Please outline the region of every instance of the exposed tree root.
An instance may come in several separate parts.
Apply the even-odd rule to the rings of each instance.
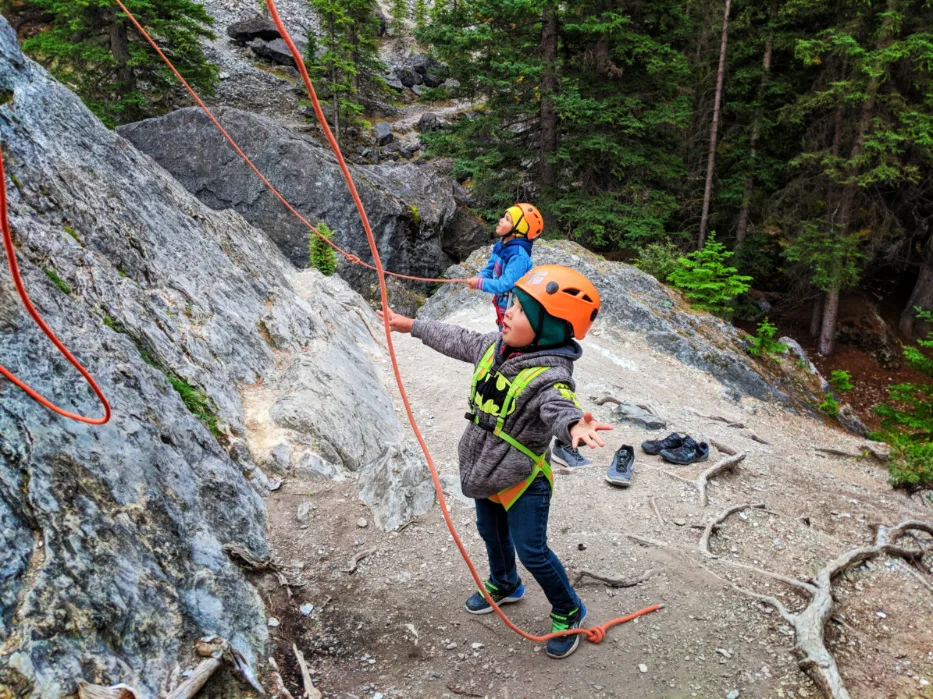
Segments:
[[[270,675],[274,686],[274,690],[273,699],[294,699],[293,696],[285,686],[274,658],[270,657],[269,662],[271,669]]]
[[[921,558],[924,553],[896,545],[899,538],[913,531],[921,531],[933,535],[933,523],[909,520],[892,527],[878,526],[874,545],[853,549],[841,555],[823,567],[811,581],[800,581],[739,563],[730,563],[735,567],[746,569],[784,583],[809,597],[809,604],[799,612],[790,612],[782,602],[773,596],[763,595],[730,582],[737,592],[772,606],[795,630],[796,640],[795,650],[800,668],[809,675],[824,696],[830,699],[851,699],[841,679],[835,660],[826,648],[824,636],[824,625],[831,615],[834,607],[831,588],[833,579],[851,567],[873,559],[883,554],[900,558],[910,562]],[[930,583],[923,581],[929,589]]]
[[[345,572],[352,575],[356,571],[359,564],[363,559],[377,552],[377,549],[369,549],[359,553],[354,556]]]
[[[718,558],[709,550],[709,540],[712,535],[728,517],[737,512],[749,509],[764,509],[765,505],[761,503],[757,504],[743,504],[734,506],[725,510],[713,519],[707,524],[699,542],[699,546],[701,553],[705,556],[712,558]]]
[[[744,428],[745,426],[742,422],[715,415],[707,415],[691,408],[685,408],[686,411],[696,415],[704,419],[725,423],[728,427],[739,428]]]
[[[653,495],[649,499],[650,504],[662,528],[664,527],[666,523],[660,512],[660,511]]]
[[[89,683],[83,680],[79,682],[78,693],[79,699],[139,699],[139,695],[136,690],[129,686],[124,684],[119,684],[109,687]]]
[[[703,472],[694,480],[690,480],[668,471],[663,471],[669,476],[675,479],[682,481],[691,485],[697,489],[701,506],[706,507],[708,503],[707,487],[710,479],[724,472],[732,470],[747,457],[744,452],[735,453],[732,449],[732,455],[721,460]],[[717,446],[719,450],[729,454],[723,449]]]
[[[297,644],[293,644],[293,650],[300,668],[305,692],[300,699],[321,699],[322,694],[313,684],[307,664],[301,651],[297,649]]]
[[[607,577],[587,570],[581,570],[577,572],[572,583],[574,587],[581,585],[585,577],[588,577],[603,583],[612,588],[624,588],[633,587],[651,578],[657,571],[653,569],[649,569],[639,576],[629,579],[620,579]]]

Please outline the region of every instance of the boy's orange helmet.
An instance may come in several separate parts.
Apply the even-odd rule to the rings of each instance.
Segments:
[[[535,267],[514,285],[535,299],[552,316],[566,321],[571,325],[574,337],[579,340],[583,339],[597,316],[600,308],[600,296],[595,286],[582,274],[570,268],[558,265],[549,264]]]
[[[543,217],[537,208],[531,204],[527,203],[517,203],[511,207],[507,211],[512,219],[513,227],[513,232],[517,235],[525,237],[530,241],[534,240],[543,232],[544,224]]]

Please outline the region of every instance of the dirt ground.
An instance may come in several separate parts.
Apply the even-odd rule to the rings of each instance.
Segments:
[[[804,599],[781,584],[726,564],[729,559],[806,580],[838,554],[873,542],[873,524],[894,524],[907,519],[933,520],[933,502],[891,490],[881,463],[818,453],[810,445],[855,446],[860,440],[816,421],[746,397],[740,405],[723,397],[719,382],[647,347],[638,336],[596,333],[587,339],[575,375],[582,405],[610,423],[610,405],[596,406],[593,398],[608,393],[628,402],[648,404],[667,420],[669,429],[655,432],[617,423],[603,450],[588,453],[595,465],[558,476],[550,523],[550,544],[570,571],[586,570],[627,579],[653,571],[645,583],[618,590],[593,582],[578,587],[592,625],[658,603],[664,609],[610,630],[600,646],[584,642],[575,654],[562,662],[547,658],[541,646],[520,639],[493,615],[471,616],[461,606],[474,587],[437,507],[396,533],[376,529],[352,482],[289,480],[267,500],[272,551],[290,580],[304,585],[285,589],[270,575],[257,577],[257,587],[279,625],[269,628],[286,684],[299,697],[300,681],[291,644],[302,650],[325,697],[816,697],[817,689],[797,667],[791,627],[772,608],[735,591],[727,581],[776,597],[798,610]],[[828,644],[852,697],[933,697],[933,596],[899,559],[880,557],[839,577],[833,587],[838,606],[827,627]],[[456,447],[461,431],[471,368],[435,353],[408,336],[395,336],[397,351],[415,413],[442,474],[456,474]],[[621,444],[636,445],[675,430],[724,443],[748,455],[736,473],[714,479],[705,509],[691,486],[664,473],[665,469],[691,479],[723,455],[711,448],[710,462],[679,468],[638,452],[632,488],[616,490],[602,479],[614,450]],[[518,625],[536,634],[549,631],[548,607],[541,591],[526,572],[527,598],[505,608]],[[471,504],[451,494],[447,501],[465,544],[483,574],[488,571]],[[710,541],[717,559],[702,557],[697,546],[703,525],[726,507],[761,502],[768,508],[732,515]],[[492,327],[491,311],[466,310],[451,321],[482,331]],[[919,567],[933,583],[933,539],[922,534],[908,544],[926,548]],[[744,429],[702,418],[686,409],[743,422]],[[307,523],[298,523],[295,513],[305,501],[313,506]],[[352,560],[364,553],[354,574],[346,572]],[[665,546],[636,543],[631,534]],[[386,363],[385,385],[393,386]],[[750,432],[771,444],[750,440]]]

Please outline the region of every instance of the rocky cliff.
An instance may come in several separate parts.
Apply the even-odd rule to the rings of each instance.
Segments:
[[[151,119],[121,127],[118,132],[156,160],[207,205],[217,210],[234,209],[270,236],[297,268],[308,265],[307,227],[288,212],[238,156],[198,108],[186,108],[157,119]],[[444,254],[444,234],[456,211],[452,181],[443,168],[421,161],[350,167],[369,217],[384,265],[389,270],[422,277],[435,277],[452,261]],[[216,113],[225,128],[279,191],[310,223],[325,222],[335,233],[334,242],[371,263],[371,256],[358,215],[332,153],[311,139],[294,133],[269,118],[230,108],[219,108]],[[370,271],[341,261],[339,273],[364,293],[375,280]]]
[[[0,385],[0,696],[39,698],[73,695],[79,678],[103,684],[126,682],[150,698],[169,687],[190,664],[191,641],[210,632],[228,638],[251,663],[258,663],[267,638],[265,613],[258,595],[221,547],[235,542],[260,559],[268,555],[262,494],[274,486],[256,465],[278,452],[287,469],[309,460],[332,474],[363,471],[367,479],[398,486],[381,501],[399,511],[428,506],[417,461],[398,482],[401,428],[373,361],[383,353],[371,331],[372,313],[344,283],[309,270],[298,275],[267,237],[232,210],[213,212],[128,141],[104,129],[75,96],[22,56],[9,25],[0,19],[0,135],[8,171],[11,223],[25,280],[34,301],[55,331],[95,376],[115,408],[113,420],[101,428],[69,422],[41,408],[4,380]],[[4,264],[0,272],[0,362],[68,410],[100,414],[93,395],[24,313]],[[367,430],[344,430],[334,414],[353,414]],[[262,441],[246,426],[248,420],[266,425],[273,439]],[[234,684],[222,696],[239,696]]]

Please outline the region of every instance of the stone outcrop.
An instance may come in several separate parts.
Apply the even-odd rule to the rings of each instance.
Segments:
[[[191,108],[122,127],[118,131],[172,173],[185,187],[210,207],[218,210],[233,209],[269,235],[296,266],[306,267],[308,258],[307,228],[286,210],[233,151],[199,109]],[[442,236],[456,209],[451,177],[437,166],[421,161],[350,167],[373,228],[383,262],[388,270],[423,277],[436,277],[451,261],[444,255]],[[312,223],[324,222],[334,231],[336,244],[370,262],[369,248],[354,205],[331,152],[310,139],[295,134],[267,118],[228,108],[217,109],[217,116],[238,143],[293,206]],[[374,279],[370,271],[341,261],[338,271],[359,290],[367,292]]]
[[[231,38],[241,43],[247,43],[255,39],[260,39],[264,41],[270,41],[280,38],[280,33],[272,20],[259,14],[251,18],[235,22],[227,27],[226,33]]]
[[[61,419],[0,379],[0,687],[18,698],[73,696],[80,678],[106,686],[125,681],[147,698],[162,696],[178,666],[191,667],[191,642],[200,635],[221,634],[261,670],[267,638],[265,611],[256,592],[222,548],[235,543],[260,559],[268,556],[262,496],[270,482],[255,463],[270,459],[274,448],[306,463],[316,454],[340,473],[356,470],[411,492],[386,493],[382,522],[399,518],[389,510],[396,501],[408,516],[425,503],[417,470],[402,478],[387,470],[391,444],[402,442],[402,431],[373,361],[385,361],[371,329],[375,319],[362,300],[338,279],[325,279],[315,271],[296,272],[267,237],[232,210],[217,212],[202,204],[151,159],[105,128],[75,96],[22,56],[11,28],[0,18],[0,134],[8,174],[9,212],[25,283],[46,320],[97,379],[115,410],[109,425],[90,426]],[[101,410],[91,392],[25,314],[4,264],[0,268],[0,357],[6,367],[66,409],[93,415]],[[377,436],[342,434],[319,405],[324,394],[335,410],[347,410]],[[266,414],[277,439],[266,447],[252,420]],[[234,684],[219,695],[236,698],[245,690]]]
[[[662,285],[653,277],[627,264],[608,261],[572,242],[551,242],[539,241],[534,244],[534,264],[560,264],[577,269],[586,275],[600,290],[602,300],[601,311],[592,332],[611,336],[627,332],[640,333],[650,347],[675,357],[686,364],[708,372],[728,388],[762,400],[777,400],[789,405],[806,409],[805,400],[815,404],[822,400],[821,393],[812,393],[802,386],[795,376],[776,367],[772,370],[753,361],[746,351],[742,332],[718,318],[704,313],[691,311],[680,295]],[[442,319],[464,305],[489,303],[488,295],[472,292],[459,285],[447,285],[429,299],[420,312],[419,317]],[[489,248],[481,248],[470,255],[466,262],[448,269],[447,277],[472,277],[488,260]]]

